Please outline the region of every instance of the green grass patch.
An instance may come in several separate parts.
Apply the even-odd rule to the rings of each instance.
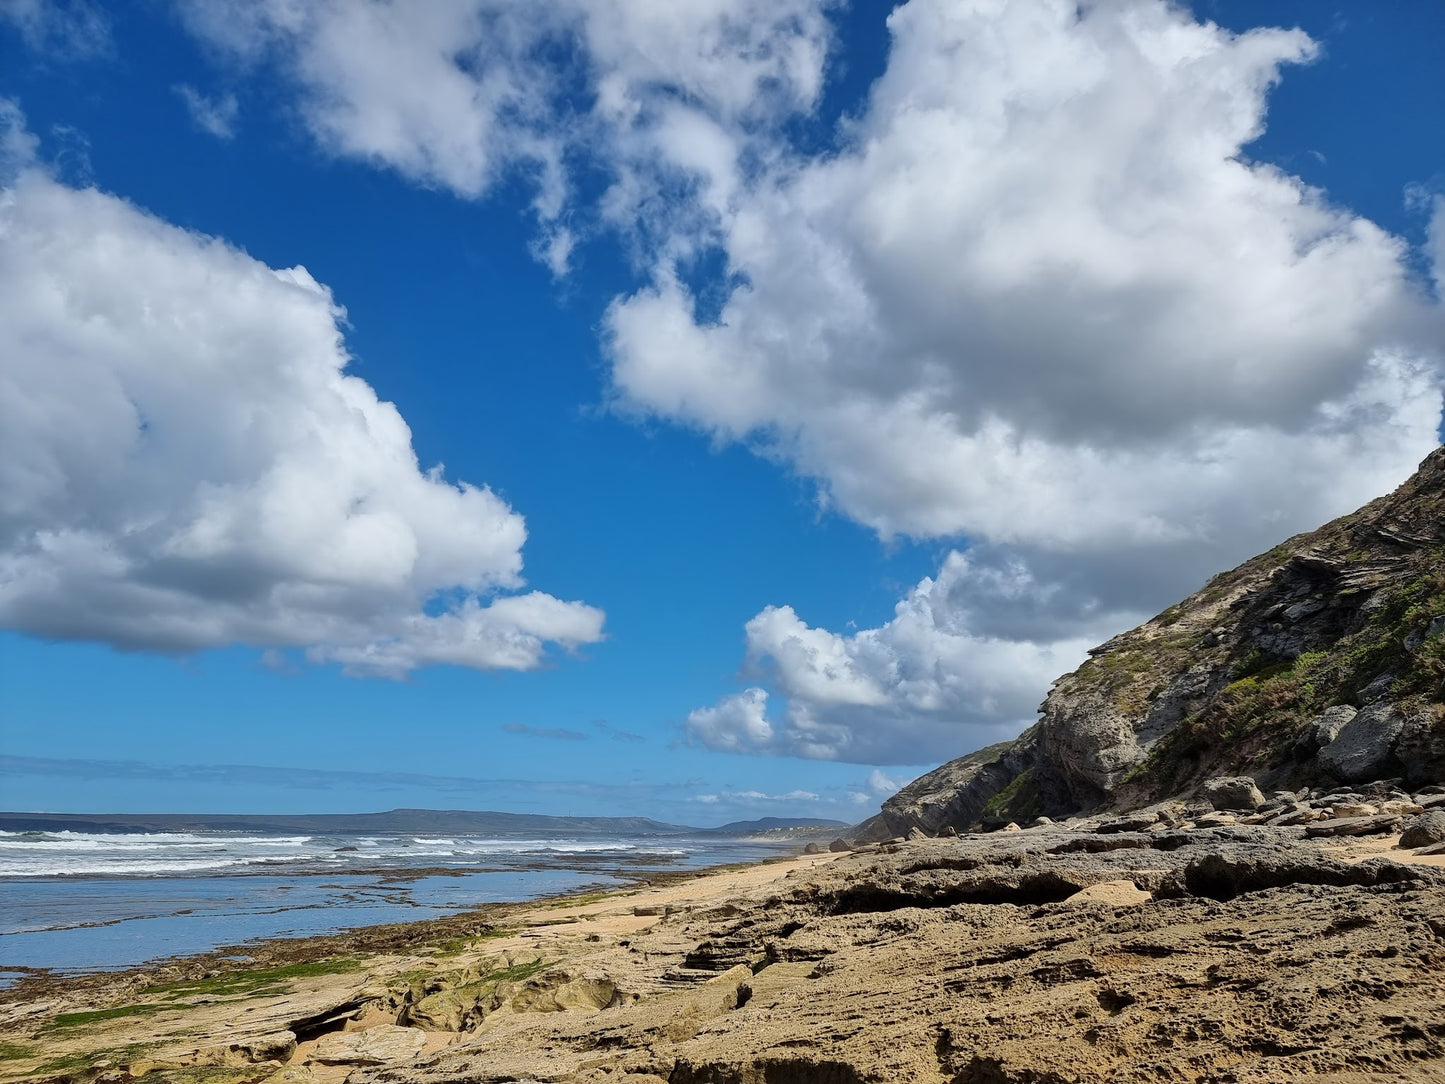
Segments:
[[[333,959],[290,964],[267,968],[230,971],[209,978],[177,982],[151,988],[150,992],[174,1001],[188,997],[206,996],[244,998],[273,995],[288,992],[292,983],[301,979],[351,972],[360,969],[362,963],[358,959],[342,957]]]
[[[192,1008],[192,1005],[177,1003],[137,1003],[98,1010],[58,1014],[48,1026],[49,1029],[66,1029],[83,1027],[112,1020],[138,1016],[151,1015],[167,1011]]]
[[[7,1042],[0,1042],[0,1060],[22,1060],[36,1057],[37,1053],[27,1045],[23,1044]]]
[[[521,964],[487,973],[481,977],[475,985],[494,985],[504,982],[521,982],[535,975],[550,965],[547,961],[540,959],[531,963]]]

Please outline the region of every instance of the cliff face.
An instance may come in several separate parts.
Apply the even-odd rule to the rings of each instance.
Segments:
[[[1444,447],[1429,455],[1415,475],[1392,494],[1246,562],[1152,619],[1094,649],[1088,662],[1053,684],[1038,724],[1015,741],[952,762],[905,788],[859,831],[867,836],[978,823],[1137,807],[1167,798],[1188,798],[1208,777],[1250,775],[1265,789],[1353,784],[1398,777],[1416,785],[1445,779],[1445,452]]]

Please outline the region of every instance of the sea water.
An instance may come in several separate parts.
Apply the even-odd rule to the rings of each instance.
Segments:
[[[0,832],[0,986],[30,968],[81,971],[122,968],[169,956],[197,953],[271,937],[312,935],[353,927],[440,917],[490,902],[527,899],[594,886],[615,886],[640,869],[685,869],[738,861],[754,861],[787,851],[787,846],[731,840],[680,838],[499,839],[490,837],[394,835],[344,836],[210,832],[163,833]]]

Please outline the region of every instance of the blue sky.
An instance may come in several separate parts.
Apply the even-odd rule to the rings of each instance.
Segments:
[[[782,814],[862,819],[902,780],[1026,726],[1049,683],[1098,642],[1160,609],[1216,571],[1396,485],[1439,439],[1445,194],[1445,10],[1419,3],[1059,3],[916,0],[901,6],[809,0],[531,5],[485,0],[399,10],[388,4],[100,4],[0,0],[0,530],[0,806],[52,810],[352,811],[407,805],[651,816],[693,823]]]

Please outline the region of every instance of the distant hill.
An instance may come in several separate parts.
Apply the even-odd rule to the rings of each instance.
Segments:
[[[594,836],[674,836],[697,835],[736,837],[822,826],[843,826],[841,822],[804,818],[792,820],[777,818],[735,822],[712,829],[666,823],[642,817],[567,817],[485,811],[400,809],[377,813],[272,815],[252,814],[89,814],[0,812],[0,831],[115,833],[214,831],[348,835],[376,833],[432,835],[478,835],[502,838],[572,838]]]
[[[797,818],[791,819],[771,817],[752,820],[730,822],[713,829],[705,830],[708,835],[731,837],[746,837],[764,834],[794,833],[799,830],[824,829],[832,828],[841,829],[849,827],[846,822],[834,820],[814,818]]]

